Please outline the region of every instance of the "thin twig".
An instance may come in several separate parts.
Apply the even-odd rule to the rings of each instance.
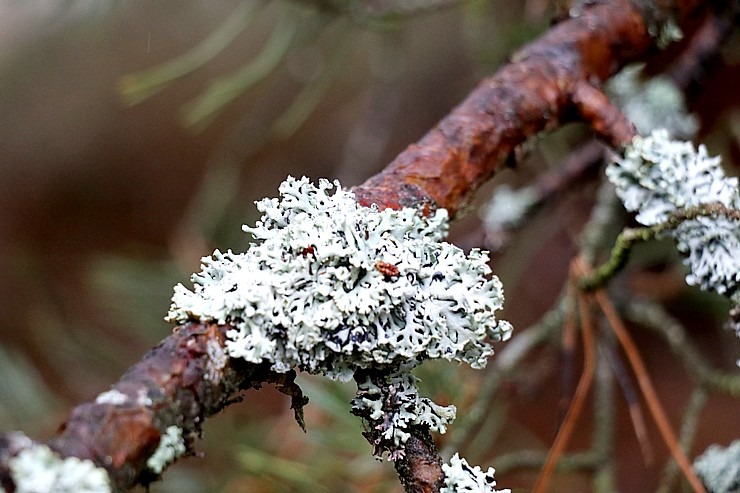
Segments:
[[[584,368],[580,378],[571,404],[561,427],[551,448],[546,462],[533,489],[533,493],[545,493],[555,467],[567,444],[585,403],[593,379],[596,359],[593,323],[590,311],[590,301],[585,293],[578,291],[577,298],[582,330],[584,353]],[[576,259],[572,270],[574,279],[580,278],[580,259]]]
[[[495,460],[497,475],[504,474],[517,470],[530,470],[542,468],[547,460],[548,456],[548,452],[533,450],[521,450],[500,455]],[[604,456],[593,450],[587,450],[562,455],[555,468],[557,472],[568,471],[597,470],[604,462]]]
[[[654,458],[654,453],[648,436],[644,418],[639,403],[638,396],[629,376],[624,367],[621,361],[615,353],[614,348],[611,347],[603,351],[605,359],[611,367],[612,371],[620,385],[622,392],[627,402],[630,416],[636,436],[640,445],[646,464],[651,464]]]
[[[648,372],[630,335],[607,296],[603,290],[597,290],[594,294],[595,299],[610,324],[622,346],[637,377],[638,384],[644,396],[650,411],[664,440],[672,454],[695,493],[706,493],[705,488],[693,470],[691,464],[681,449],[653,386]]]
[[[685,329],[680,322],[666,312],[664,308],[657,304],[637,301],[625,307],[626,313],[629,319],[655,332],[665,339],[671,349],[682,362],[684,366],[691,375],[699,381],[701,385],[709,390],[722,392],[734,397],[740,397],[740,375],[723,372],[714,368],[701,354],[690,341]]]
[[[663,234],[678,227],[682,222],[700,217],[723,217],[734,220],[740,220],[740,210],[729,208],[720,203],[710,203],[676,210],[664,222],[647,227],[639,228],[627,228],[619,235],[612,249],[609,259],[590,274],[582,278],[579,283],[580,288],[588,291],[598,289],[605,286],[612,278],[626,266],[633,247],[638,243],[652,240],[658,238]]]
[[[594,493],[611,493],[616,490],[614,483],[614,464],[611,459],[614,455],[614,437],[615,433],[614,420],[615,416],[614,393],[614,378],[608,363],[605,359],[599,358],[597,362],[594,398],[594,427],[591,450],[601,459],[594,471],[593,478],[593,485]],[[612,334],[600,332],[600,342],[605,342],[612,345],[614,341],[605,337]]]
[[[683,422],[680,433],[680,444],[683,450],[687,450],[691,448],[694,438],[698,421],[707,401],[707,391],[700,387],[693,391],[683,418]],[[666,464],[658,487],[655,493],[670,493],[678,468],[675,461],[669,460]]]
[[[561,340],[563,359],[563,370],[561,396],[558,404],[559,422],[561,425],[571,405],[572,400],[571,396],[575,394],[575,358],[577,330],[576,310],[574,306],[570,306],[566,313],[566,317],[561,336]],[[571,304],[577,300],[570,296]],[[571,296],[573,290],[569,289]],[[580,305],[580,298],[577,303]]]

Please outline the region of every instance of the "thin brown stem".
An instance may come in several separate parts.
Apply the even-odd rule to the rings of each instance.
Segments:
[[[638,384],[644,396],[650,411],[667,446],[695,493],[706,493],[704,486],[695,473],[688,459],[681,449],[665,412],[662,406],[637,348],[622,321],[611,302],[603,290],[598,290],[593,293],[595,299],[608,321],[623,348],[636,375]]]
[[[580,378],[571,404],[548,455],[547,459],[534,486],[533,493],[542,493],[546,491],[555,468],[566,447],[582,411],[593,380],[596,360],[593,323],[590,311],[591,304],[587,294],[579,291],[577,295],[578,307],[582,329],[584,352],[584,368]],[[579,270],[578,258],[573,267],[574,271]],[[574,273],[572,278],[576,279],[580,276]]]
[[[630,377],[613,347],[608,347],[603,353],[611,367],[613,373],[618,381],[627,404],[634,431],[644,457],[646,464],[651,464],[654,458],[654,453],[648,436],[643,413],[639,403],[638,396]]]

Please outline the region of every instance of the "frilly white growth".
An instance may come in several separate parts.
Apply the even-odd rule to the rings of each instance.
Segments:
[[[110,390],[102,393],[97,396],[95,402],[97,404],[103,404],[120,405],[124,404],[130,400],[128,396],[115,389]]]
[[[177,458],[186,452],[186,447],[182,435],[182,429],[177,426],[172,425],[167,428],[161,437],[160,442],[157,448],[147,461],[147,467],[156,474],[160,474],[163,470]]]
[[[695,116],[688,113],[685,103],[683,94],[668,77],[657,76],[645,81],[639,80],[644,64],[633,64],[625,68],[610,80],[607,87],[613,102],[619,106],[627,118],[633,122],[638,131],[642,134],[646,134],[657,128],[665,128],[673,137],[688,138],[694,135],[698,128],[698,122]]]
[[[203,259],[202,272],[193,276],[194,291],[176,285],[168,320],[180,323],[193,319],[233,325],[226,344],[227,355],[256,363],[269,361],[274,371],[285,372],[293,368],[346,380],[358,369],[412,362],[412,366],[426,359],[437,358],[466,362],[479,369],[493,350],[483,339],[503,340],[510,336],[511,325],[494,317],[504,302],[500,280],[490,276],[486,253],[473,250],[467,257],[459,248],[441,241],[447,230],[447,213],[440,209],[431,218],[422,218],[412,209],[380,211],[359,206],[352,195],[337,184],[322,179],[316,187],[305,178],[297,180],[290,177],[280,185],[281,198],[265,199],[256,204],[263,215],[254,228],[244,227],[259,241],[243,253],[217,252]]]
[[[418,425],[426,426],[432,431],[436,431],[442,434],[446,433],[446,426],[455,420],[456,406],[440,406],[428,399],[420,396],[415,383],[417,379],[414,375],[407,371],[402,371],[385,379],[383,383],[386,388],[382,388],[368,379],[364,382],[358,384],[357,396],[352,402],[353,414],[365,417],[371,421],[380,421],[382,428],[382,439],[389,447],[398,450],[409,437],[408,431],[411,426]]]
[[[704,217],[685,221],[677,227],[674,234],[677,240],[677,249],[688,256],[686,262],[689,266],[691,271],[686,278],[687,284],[700,286],[706,290],[714,290],[721,294],[736,293],[740,283],[740,221],[721,217]]]
[[[657,130],[647,137],[636,137],[623,158],[618,159],[607,167],[606,174],[616,188],[617,193],[627,209],[638,213],[636,219],[647,227],[667,221],[676,211],[711,204],[720,204],[729,209],[740,210],[740,195],[737,178],[726,177],[721,167],[719,158],[710,158],[704,146],[695,149],[691,143],[671,140],[665,130]],[[740,282],[740,221],[724,217],[703,217],[683,221],[671,234],[676,238],[678,249],[687,256],[685,261],[691,272],[687,277],[687,283],[724,294],[734,292]]]
[[[470,466],[464,458],[460,458],[457,452],[448,462],[442,465],[442,469],[445,475],[445,486],[441,488],[440,493],[511,493],[510,489],[500,490],[495,490],[496,482],[494,476],[495,469],[490,468],[484,473],[479,466]]]
[[[667,130],[655,130],[649,137],[636,137],[626,151],[625,156],[610,164],[606,171],[607,176],[617,188],[617,192],[628,210],[638,211],[637,220],[645,225],[653,225],[667,220],[676,209],[715,203],[720,203],[731,208],[737,206],[738,196],[738,179],[726,177],[720,165],[720,157],[709,158],[706,149],[702,144],[697,150],[690,142],[676,141],[669,138]]]
[[[11,476],[16,486],[15,493],[110,493],[111,489],[108,475],[105,470],[96,466],[92,461],[71,457],[63,459],[48,447],[44,445],[35,445],[22,451],[15,457],[9,460],[9,465]]]
[[[740,489],[740,440],[736,440],[727,447],[722,447],[718,445],[712,445],[699,457],[695,461],[693,465],[697,473],[709,490],[713,493],[737,493]]]
[[[486,229],[496,229],[514,227],[519,226],[527,214],[538,201],[538,196],[534,189],[529,187],[525,187],[515,190],[505,183],[496,188],[496,192],[491,199],[481,211],[480,216],[483,221]]]

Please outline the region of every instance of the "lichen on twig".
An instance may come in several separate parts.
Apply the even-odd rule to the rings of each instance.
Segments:
[[[483,339],[504,340],[510,336],[511,325],[493,316],[503,306],[503,293],[500,281],[490,273],[485,253],[476,250],[466,256],[458,247],[440,241],[447,229],[446,212],[441,209],[427,219],[411,209],[381,211],[359,206],[351,193],[323,179],[316,187],[305,179],[288,178],[280,188],[282,199],[265,199],[257,204],[264,215],[254,228],[244,227],[260,241],[241,254],[216,251],[212,257],[203,259],[203,271],[193,276],[194,291],[177,285],[168,320],[179,323],[195,320],[234,325],[225,346],[228,356],[254,363],[268,361],[274,371],[284,372],[294,368],[346,381],[358,370],[418,364],[427,359],[442,358],[482,367],[493,350]]]
[[[411,369],[429,359],[444,359],[482,368],[494,350],[485,340],[507,340],[513,330],[509,322],[497,320],[494,313],[503,307],[502,283],[491,273],[486,254],[475,249],[466,256],[461,249],[441,241],[447,230],[447,212],[440,208],[427,218],[411,207],[399,210],[360,207],[352,193],[342,189],[338,182],[320,181],[318,185],[289,177],[280,187],[281,199],[264,199],[257,204],[263,216],[256,226],[243,228],[257,239],[244,254],[218,252],[203,260],[203,271],[193,276],[194,290],[177,285],[168,319],[177,323],[193,321],[231,325],[224,348],[229,357],[257,364],[265,362],[278,374],[296,369],[340,380],[357,379],[358,389],[351,411],[365,420],[375,454],[397,461],[406,455],[405,445],[417,427],[443,433],[456,414],[454,406],[441,406],[419,395]]]
[[[685,263],[690,271],[686,278],[687,283],[730,296],[736,295],[740,281],[740,195],[737,178],[725,176],[717,158],[709,158],[703,145],[696,149],[688,142],[671,140],[665,130],[657,130],[647,137],[637,137],[626,150],[624,157],[615,159],[607,168],[606,173],[627,210],[637,212],[636,220],[648,227],[627,230],[620,235],[608,261],[589,278],[582,281],[582,287],[592,289],[601,286],[623,266],[634,243],[659,237],[663,235],[676,239],[678,250],[686,256]]]

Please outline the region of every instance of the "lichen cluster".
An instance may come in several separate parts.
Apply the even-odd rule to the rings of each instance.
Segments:
[[[683,92],[675,85],[669,77],[658,75],[646,80],[641,79],[644,64],[634,64],[624,68],[608,82],[607,88],[611,101],[618,106],[624,114],[635,126],[639,133],[645,135],[658,128],[665,128],[672,137],[686,139],[694,136],[699,126],[697,118],[688,112]]]
[[[411,369],[426,360],[440,358],[482,368],[493,351],[485,339],[502,340],[509,338],[512,326],[495,318],[504,303],[501,282],[491,274],[486,253],[474,249],[469,255],[442,240],[447,231],[447,213],[441,209],[424,218],[415,209],[383,210],[358,206],[352,193],[325,179],[314,185],[309,180],[288,178],[279,188],[281,198],[265,199],[256,204],[263,216],[254,227],[243,228],[257,240],[243,253],[217,252],[203,260],[202,272],[193,276],[193,291],[177,285],[168,319],[180,323],[193,320],[233,325],[225,345],[226,355],[256,363],[269,362],[275,372],[297,369],[347,381],[359,371],[374,373],[375,379],[358,377],[358,392],[352,410],[370,423],[382,423],[380,443],[376,443],[376,454],[400,458],[411,427],[420,425],[443,433],[456,414],[454,406],[440,406],[419,395]]]
[[[193,290],[177,285],[167,320],[180,323],[194,320],[231,325],[225,345],[225,355],[255,363],[269,362],[276,373],[296,369],[341,380],[357,379],[359,388],[351,410],[380,432],[375,453],[395,460],[403,455],[410,428],[418,425],[443,433],[456,414],[454,406],[440,406],[419,395],[411,369],[426,360],[440,358],[482,368],[493,351],[487,340],[505,340],[511,335],[510,323],[495,318],[504,301],[501,282],[491,274],[486,253],[474,249],[467,255],[460,249],[442,240],[447,231],[447,213],[443,208],[424,218],[415,209],[383,210],[358,206],[352,193],[324,179],[314,186],[308,179],[289,178],[279,187],[281,198],[265,199],[256,204],[263,217],[254,227],[243,227],[257,240],[243,253],[217,251],[203,259],[202,272],[193,276]]]
[[[170,464],[177,458],[183,455],[186,451],[186,446],[182,434],[183,430],[179,427],[174,425],[168,427],[162,435],[159,444],[157,448],[147,461],[147,467],[154,473],[159,474]]]
[[[413,209],[383,210],[358,206],[352,193],[341,188],[337,182],[320,181],[317,187],[305,179],[288,178],[280,187],[281,198],[265,199],[256,204],[263,216],[256,226],[243,228],[257,239],[245,253],[217,252],[203,259],[202,272],[193,276],[194,290],[176,285],[168,320],[180,323],[195,320],[233,325],[227,335],[226,354],[255,363],[270,362],[274,371],[285,372],[293,368],[348,381],[356,370],[418,364],[424,360],[438,358],[467,363],[476,368],[484,366],[493,349],[483,339],[501,340],[510,337],[511,326],[494,315],[503,305],[502,283],[490,273],[485,253],[475,250],[466,256],[459,248],[441,241],[447,230],[447,213],[441,209],[426,219]]]
[[[378,431],[374,444],[374,454],[379,457],[391,449],[388,459],[393,460],[403,455],[403,445],[410,436],[410,426],[425,425],[429,430],[445,434],[447,425],[455,419],[456,411],[455,405],[441,406],[424,397],[420,396],[416,384],[417,378],[409,371],[401,370],[390,375],[386,375],[374,381],[369,377],[359,382],[356,397],[352,402],[352,413],[361,417]]]
[[[740,440],[736,440],[726,447],[716,445],[712,445],[700,456],[695,461],[693,465],[697,473],[709,490],[713,493],[737,493],[740,489]]]
[[[43,492],[66,493],[110,493],[111,489],[108,475],[105,469],[97,467],[92,461],[80,459],[76,457],[63,458],[44,445],[31,445],[9,460],[10,473],[15,485],[15,493],[38,493]]]
[[[511,493],[510,489],[500,490],[495,489],[496,483],[494,476],[494,469],[490,468],[485,472],[478,466],[470,466],[464,458],[460,458],[458,454],[454,454],[451,458],[449,462],[442,465],[443,472],[445,473],[445,486],[441,488],[440,493]]]
[[[636,220],[649,227],[675,219],[677,213],[693,210],[698,211],[695,217],[680,221],[666,232],[676,239],[678,250],[686,256],[685,262],[690,271],[686,279],[689,284],[730,296],[737,294],[740,281],[740,220],[730,214],[702,213],[702,208],[718,205],[726,211],[740,211],[740,195],[737,178],[725,176],[718,158],[709,158],[705,146],[699,146],[698,150],[689,142],[671,140],[665,130],[657,130],[647,137],[637,137],[626,150],[623,158],[618,158],[607,167],[606,174],[616,188],[617,193],[628,210],[637,212]]]
[[[516,189],[507,184],[502,184],[496,187],[495,192],[487,202],[483,204],[479,210],[479,217],[481,218],[486,235],[486,245],[494,250],[498,249],[502,240],[505,236],[507,231],[520,227],[525,220],[543,201],[535,186],[527,186]]]

